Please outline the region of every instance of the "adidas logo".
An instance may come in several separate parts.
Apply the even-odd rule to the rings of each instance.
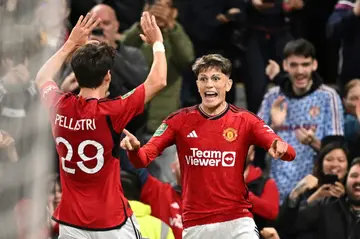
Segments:
[[[194,129],[193,131],[188,134],[187,137],[190,138],[197,138],[198,137]]]

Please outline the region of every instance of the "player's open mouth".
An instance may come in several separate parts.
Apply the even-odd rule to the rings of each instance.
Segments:
[[[216,92],[212,92],[208,91],[210,92],[205,92],[204,94],[206,98],[215,98],[218,94]]]

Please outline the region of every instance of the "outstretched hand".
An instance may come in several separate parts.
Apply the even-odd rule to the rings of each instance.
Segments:
[[[72,30],[69,37],[67,41],[72,43],[75,45],[80,46],[85,45],[92,31],[100,22],[100,18],[97,18],[95,14],[89,13],[85,16],[85,18],[82,16],[79,17],[78,21],[75,26]]]
[[[274,140],[268,152],[274,159],[282,158],[280,157],[284,156],[287,151],[288,147],[288,144],[279,140]]]
[[[153,44],[157,41],[158,41],[162,43],[163,42],[163,38],[162,33],[156,22],[155,16],[154,15],[150,16],[150,13],[145,11],[142,16],[141,18],[141,22],[140,22],[143,33],[144,34],[140,34],[141,39],[148,44],[152,45]]]
[[[140,147],[140,143],[138,139],[132,134],[127,130],[125,129],[124,128],[123,132],[126,136],[120,143],[120,147],[124,149],[125,150],[129,151],[138,150]]]

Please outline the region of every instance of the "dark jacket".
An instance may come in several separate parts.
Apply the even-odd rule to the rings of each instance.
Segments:
[[[300,202],[296,203],[296,205],[292,205],[288,197],[281,208],[277,223],[281,238],[298,238],[298,236],[305,238],[302,234],[307,234],[309,238],[332,239],[360,239],[360,218],[355,215],[345,197],[339,198],[328,197],[308,205],[300,209]]]
[[[356,0],[340,0],[336,6],[334,11],[328,20],[327,33],[328,38],[337,42],[341,42],[342,48],[342,67],[340,76],[342,84],[345,85],[349,81],[355,78],[360,78],[360,53],[360,17],[355,16],[353,12],[354,4]]]

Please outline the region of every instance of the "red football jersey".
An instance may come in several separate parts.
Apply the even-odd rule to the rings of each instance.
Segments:
[[[116,156],[122,130],[133,117],[143,112],[145,92],[143,84],[125,95],[112,100],[106,99],[86,99],[70,93],[63,94],[54,82],[49,82],[44,85],[41,90],[42,101],[49,110],[53,136],[56,143],[56,148],[59,155],[60,175],[62,190],[62,200],[52,216],[59,223],[87,230],[109,230],[121,227],[132,213],[127,201],[124,196],[120,180],[120,163]]]
[[[151,206],[151,215],[167,223],[171,228],[173,232],[176,239],[181,239],[183,229],[181,213],[182,207],[181,199],[181,195],[177,192],[175,190],[170,184],[162,182],[155,178],[149,175],[147,181],[142,187],[140,200],[145,203]]]
[[[275,139],[280,139],[269,126],[265,125],[262,120],[250,112],[228,104],[224,112],[216,116],[208,116],[197,106],[183,109],[169,116],[158,129],[150,141],[138,151],[130,151],[129,156],[135,166],[145,166],[166,148],[172,144],[176,145],[180,163],[182,187],[183,223],[184,228],[192,226],[227,221],[243,217],[252,217],[251,210],[251,205],[248,199],[248,192],[243,177],[239,176],[244,172],[246,156],[250,145],[258,145],[268,150]],[[286,160],[292,160],[296,157],[294,149],[289,145],[287,152],[282,158]]]

